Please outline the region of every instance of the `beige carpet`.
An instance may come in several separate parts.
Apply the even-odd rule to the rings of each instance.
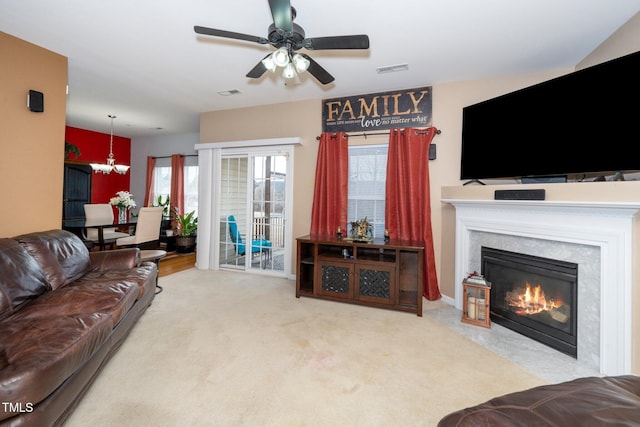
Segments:
[[[284,279],[220,271],[201,271],[193,269],[161,278],[160,283],[164,289],[138,323],[120,350],[110,361],[67,422],[67,427],[131,426],[435,426],[440,418],[454,410],[479,403],[494,396],[538,385],[545,382],[501,357],[430,319],[411,314],[307,298],[295,299],[294,282]]]

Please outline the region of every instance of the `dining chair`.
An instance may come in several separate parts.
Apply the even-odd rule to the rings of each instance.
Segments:
[[[84,239],[95,243],[99,243],[99,232],[97,228],[89,228],[93,225],[97,225],[114,224],[114,215],[112,206],[109,204],[84,204],[85,220],[85,225],[88,227],[84,229],[83,235]],[[128,233],[116,231],[116,227],[111,227],[107,228],[103,228],[103,239],[105,244],[109,244],[112,249],[116,239],[128,236],[130,235]]]
[[[164,208],[162,206],[158,207],[143,207],[139,210],[138,219],[133,236],[123,237],[116,240],[116,246],[138,247],[142,249],[155,249],[159,247],[160,231]]]
[[[230,237],[235,246],[237,254],[242,257],[246,252],[246,245],[243,241],[241,234],[239,231],[236,220],[234,215],[229,215],[228,218]],[[267,259],[271,256],[272,243],[268,240],[262,239],[254,239],[251,243],[250,252],[252,256],[256,254],[262,255],[264,253]]]

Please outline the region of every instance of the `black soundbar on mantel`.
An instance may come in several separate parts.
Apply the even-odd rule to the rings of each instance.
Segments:
[[[545,200],[545,189],[517,189],[513,190],[495,190],[494,197],[495,200]]]

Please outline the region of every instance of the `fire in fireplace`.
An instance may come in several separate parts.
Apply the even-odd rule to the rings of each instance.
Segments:
[[[490,304],[491,320],[504,326],[574,357],[577,357],[577,298],[578,264],[491,248],[481,247],[482,273],[491,284],[491,300]]]

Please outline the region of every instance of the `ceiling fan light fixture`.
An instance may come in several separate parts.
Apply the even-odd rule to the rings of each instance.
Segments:
[[[275,65],[281,67],[285,67],[290,62],[288,49],[284,47],[281,47],[272,54],[272,58]]]
[[[262,60],[262,63],[266,69],[273,73],[274,72],[275,72],[277,67],[274,60],[273,59],[273,54],[268,56]]]
[[[310,50],[338,50],[369,49],[370,44],[368,35],[362,34],[307,38],[304,29],[293,22],[296,16],[296,11],[291,5],[289,0],[268,0],[273,22],[268,28],[267,38],[213,28],[194,26],[194,30],[197,34],[244,41],[271,46],[273,51],[260,61],[246,74],[246,78],[259,79],[269,70],[275,72],[277,68],[286,68],[283,72],[284,77],[293,78],[305,72],[311,74],[319,83],[326,85],[334,81],[334,77],[313,59],[305,54],[296,54],[297,50],[304,48]],[[286,66],[292,64],[291,68]]]
[[[282,74],[284,78],[289,79],[295,78],[297,74],[294,66],[292,63],[288,63],[284,68]]]
[[[296,53],[293,57],[292,61],[295,66],[296,70],[301,73],[301,72],[305,72],[309,67],[310,65],[310,61],[300,54]]]

